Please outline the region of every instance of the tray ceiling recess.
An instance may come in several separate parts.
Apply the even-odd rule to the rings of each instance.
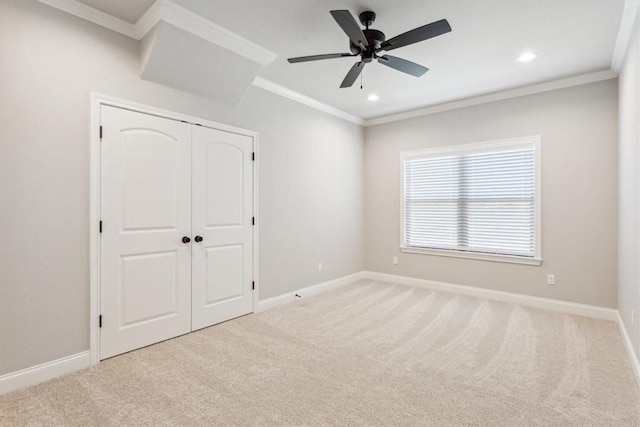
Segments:
[[[78,1],[60,0],[38,0],[44,3],[116,31],[142,42],[141,78],[150,81],[218,101],[230,105],[238,104],[263,67],[276,59],[276,54],[170,1],[157,1],[133,24]]]

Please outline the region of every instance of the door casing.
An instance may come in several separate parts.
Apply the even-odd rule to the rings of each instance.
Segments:
[[[134,102],[96,93],[90,93],[90,107],[91,111],[89,131],[90,153],[90,207],[89,211],[90,259],[90,313],[89,320],[91,365],[95,365],[100,362],[100,331],[99,318],[101,309],[100,294],[100,214],[101,210],[100,201],[101,152],[100,147],[101,106],[110,106],[188,123],[251,137],[253,141],[253,151],[255,155],[255,161],[253,165],[253,209],[255,220],[253,231],[253,277],[255,281],[255,289],[253,293],[253,310],[256,310],[259,299],[259,290],[260,282],[258,257],[259,253],[259,228],[260,218],[258,210],[259,192],[259,155],[258,132],[244,129],[196,117],[173,112]]]

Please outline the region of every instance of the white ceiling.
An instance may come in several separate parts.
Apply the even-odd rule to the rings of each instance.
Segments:
[[[403,111],[566,77],[609,69],[620,24],[624,4],[622,0],[565,0],[547,1],[494,0],[420,1],[398,0],[307,0],[303,1],[281,0],[174,0],[179,4],[216,23],[278,54],[276,61],[264,67],[260,74],[263,78],[361,118],[369,119]],[[392,54],[421,64],[431,69],[422,78],[415,78],[375,63],[367,65],[363,73],[364,89],[360,90],[359,80],[351,89],[339,89],[340,83],[356,58],[345,58],[290,65],[285,58],[326,53],[348,52],[348,39],[328,12],[334,9],[348,9],[355,15],[365,10],[373,10],[378,16],[373,28],[383,31],[389,38],[427,23],[446,18],[453,29],[451,33],[414,45],[394,50]],[[111,8],[131,8],[131,3],[149,4],[149,0],[108,1]],[[540,56],[531,63],[520,63],[516,59],[521,52],[534,50]],[[377,93],[381,99],[375,102],[367,101],[367,95]],[[103,2],[107,0],[83,0],[87,4]]]

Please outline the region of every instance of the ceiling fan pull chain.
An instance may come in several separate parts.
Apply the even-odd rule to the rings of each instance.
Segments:
[[[363,79],[364,69],[361,73],[360,78],[361,76],[361,86],[360,88],[362,91],[363,87]]]

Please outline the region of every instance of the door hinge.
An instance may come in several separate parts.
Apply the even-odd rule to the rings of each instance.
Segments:
[[[255,161],[255,152],[252,152],[252,161]]]
[[[252,290],[255,290],[255,281],[252,281]]]
[[[252,217],[252,225],[255,225],[255,217]]]
[[[99,232],[102,233],[102,221],[99,221]]]
[[[102,328],[102,315],[100,315],[99,318],[99,327]]]
[[[102,140],[103,134],[103,128],[101,125],[99,128],[99,136],[100,140]]]

